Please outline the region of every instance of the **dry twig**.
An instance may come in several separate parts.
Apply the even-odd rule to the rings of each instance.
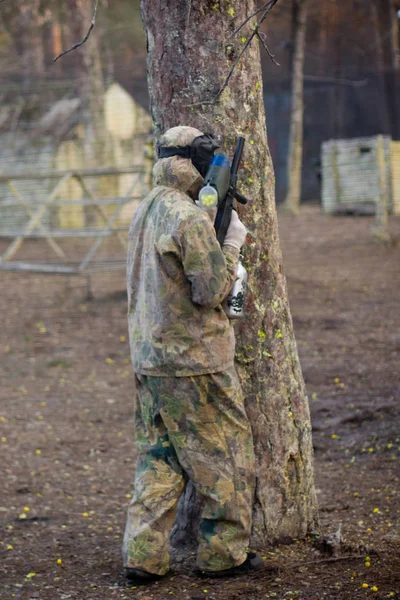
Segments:
[[[275,59],[275,55],[272,54],[267,45],[265,39],[265,34],[262,32],[258,32],[257,35],[258,38],[264,48],[274,64],[278,65],[276,66],[280,66],[280,65]]]
[[[229,39],[235,36],[247,23],[250,20],[259,13],[263,10],[269,5],[273,3],[273,0],[268,0],[268,2],[267,2],[257,9],[240,24],[234,31],[231,35]]]
[[[63,51],[53,59],[53,62],[55,62],[60,58],[70,52],[78,48],[84,44],[88,39],[95,24],[96,17],[98,5],[99,0],[95,0],[92,18],[89,28],[86,34],[82,40],[71,47]]]

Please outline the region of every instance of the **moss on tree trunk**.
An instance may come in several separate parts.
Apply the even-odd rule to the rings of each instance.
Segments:
[[[168,128],[181,124],[194,126],[204,131],[216,133],[223,143],[223,150],[231,156],[237,136],[244,135],[247,141],[237,189],[252,200],[246,207],[239,207],[239,213],[251,234],[251,242],[245,246],[245,265],[249,272],[249,286],[246,304],[247,318],[236,325],[237,347],[237,365],[244,387],[248,413],[254,433],[257,468],[257,484],[254,508],[254,544],[263,544],[285,538],[299,538],[316,526],[317,510],[313,479],[312,446],[309,409],[295,341],[282,262],[274,197],[274,173],[267,141],[259,47],[255,40],[239,64],[217,103],[193,105],[215,97],[250,32],[251,22],[234,38],[229,38],[236,27],[255,10],[255,0],[205,1],[183,3],[179,0],[141,0],[142,14],[148,42],[148,73],[151,102],[156,137]]]

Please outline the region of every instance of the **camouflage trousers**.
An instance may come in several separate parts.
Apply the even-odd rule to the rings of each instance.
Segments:
[[[204,501],[200,520],[197,564],[200,569],[220,570],[241,564],[245,560],[250,536],[254,485],[254,460],[253,441],[249,422],[244,408],[242,390],[234,367],[224,372],[188,377],[161,377],[136,375],[137,396],[135,425],[138,454],[133,497],[129,507],[123,546],[124,565],[131,568],[138,567],[162,576],[169,570],[169,537],[174,522],[178,501],[189,478]]]

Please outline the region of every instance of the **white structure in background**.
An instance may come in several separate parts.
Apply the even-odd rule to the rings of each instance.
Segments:
[[[343,140],[330,140],[322,144],[322,205],[324,212],[329,214],[350,212],[355,213],[374,214],[377,210],[377,204],[386,203],[390,214],[400,215],[400,142],[395,142],[388,136],[376,136],[365,138],[358,138]]]
[[[0,147],[0,192],[0,237],[5,238],[0,255],[0,269],[79,275],[125,267],[128,228],[136,207],[149,190],[153,160],[151,131],[152,121],[148,113],[118,84],[112,84],[104,94],[95,129],[97,138],[90,137],[83,119],[79,99],[60,99],[48,106],[40,119],[25,124],[20,133],[9,131],[4,134],[5,144]],[[38,250],[38,255],[33,259],[32,247]],[[45,242],[33,246],[33,239]],[[39,253],[39,247],[48,251]]]
[[[106,145],[107,165],[122,169],[126,167],[141,166],[150,170],[152,164],[145,160],[146,146],[148,152],[149,136],[152,130],[152,121],[150,115],[141,107],[137,104],[129,93],[117,83],[113,83],[106,91],[104,97],[104,136],[95,145]],[[65,141],[59,145],[55,160],[55,168],[61,170],[74,169],[90,165],[85,165],[85,153],[84,132],[82,126],[78,124],[76,139]],[[125,197],[134,180],[135,175],[122,174],[115,177],[99,178],[96,183],[96,188],[91,190],[96,196],[109,197],[114,196],[118,198]],[[87,222],[87,214],[83,205],[76,204],[72,206],[64,206],[59,208],[59,227],[84,227]],[[60,197],[77,200],[86,196],[86,192],[76,180],[70,180],[59,192]],[[118,225],[129,223],[138,202],[137,198],[131,202],[127,202],[121,210],[118,219]],[[143,178],[140,190],[136,190],[136,194],[145,195],[148,190],[149,177]],[[104,154],[103,146],[99,154]]]
[[[98,130],[105,133],[91,145],[89,153],[83,125],[79,98],[61,99],[49,106],[39,120],[25,123],[15,131],[8,131],[4,123],[0,133],[0,176],[28,173],[35,173],[35,180],[26,178],[14,181],[12,191],[4,179],[0,182],[0,236],[23,228],[29,219],[24,203],[29,204],[34,210],[35,204],[41,204],[52,189],[55,180],[46,178],[47,172],[103,168],[121,170],[133,167],[142,167],[148,175],[141,178],[140,186],[135,188],[135,196],[144,196],[148,191],[152,164],[151,117],[118,83],[112,83],[104,94],[103,121]],[[124,174],[92,177],[90,181],[90,190],[84,190],[80,181],[72,177],[58,188],[57,200],[70,201],[48,210],[40,221],[45,228],[78,229],[93,225],[100,225],[95,212],[84,203],[80,205],[77,201],[86,199],[88,191],[101,198],[125,197],[136,175]],[[130,221],[138,199],[123,206],[118,217],[118,225]],[[42,181],[36,176],[43,173]],[[16,201],[16,193],[21,201]]]

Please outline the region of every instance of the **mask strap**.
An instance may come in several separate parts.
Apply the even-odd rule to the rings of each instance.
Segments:
[[[181,147],[170,147],[158,146],[158,158],[167,158],[175,156],[179,156],[190,159],[191,157],[191,146]]]

